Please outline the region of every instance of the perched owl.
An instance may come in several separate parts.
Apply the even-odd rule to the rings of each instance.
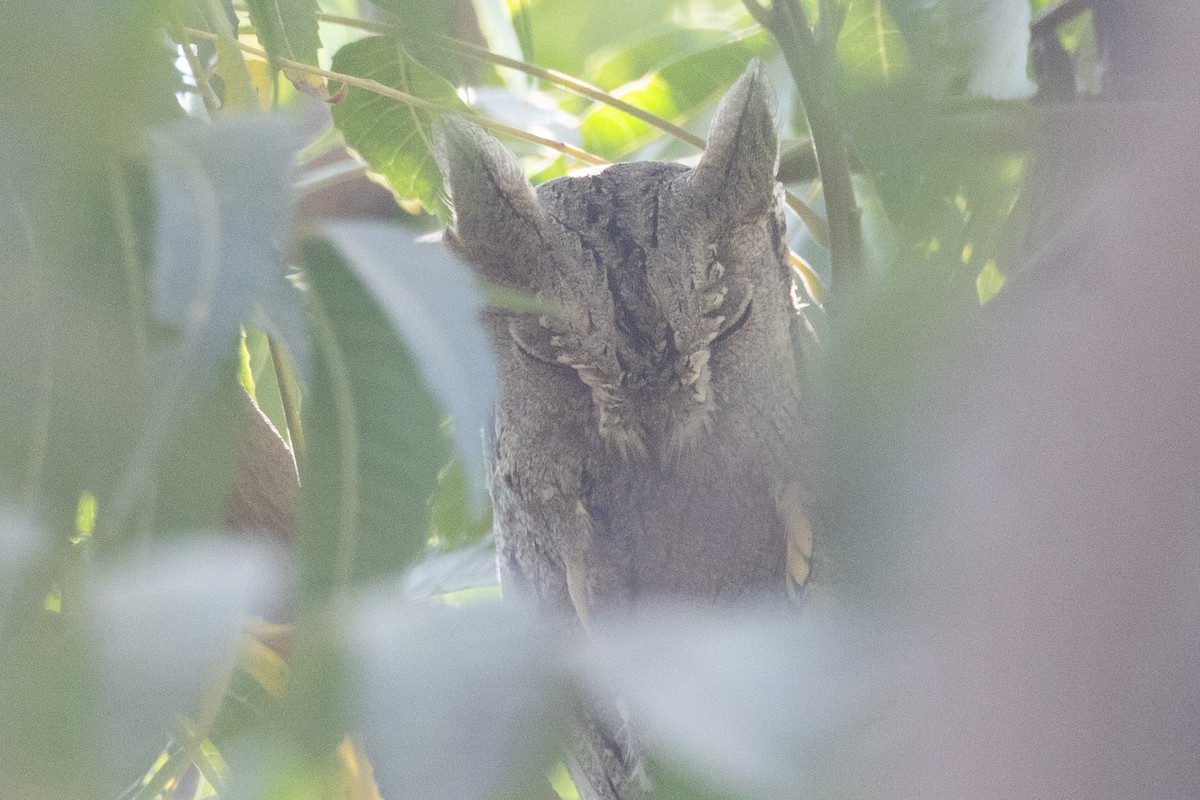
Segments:
[[[500,391],[489,445],[502,589],[531,594],[544,606],[577,614],[582,623],[627,611],[633,604],[656,597],[709,605],[798,591],[812,572],[812,536],[803,507],[806,496],[803,389],[794,342],[795,312],[780,189],[775,179],[778,150],[772,96],[760,66],[754,63],[721,102],[697,167],[655,162],[617,164],[587,175],[561,178],[532,189],[517,158],[476,126],[446,117],[435,128],[439,158],[456,216],[447,240],[485,281],[538,299],[537,310],[523,313],[494,307],[485,313],[500,369]],[[639,795],[635,755],[614,720],[594,714],[572,770],[584,798],[627,799]]]

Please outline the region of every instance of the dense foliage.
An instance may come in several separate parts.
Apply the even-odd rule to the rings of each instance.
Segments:
[[[897,444],[931,399],[928,376],[958,335],[978,332],[1029,254],[1053,251],[1072,216],[1048,223],[1034,165],[1049,132],[1088,113],[1101,130],[1120,64],[1104,61],[1102,9],[1123,4],[1068,2],[1046,23],[1047,0],[788,0],[733,2],[523,0],[428,3],[403,0],[111,0],[103,3],[10,3],[0,29],[0,648],[0,796],[30,798],[476,798],[573,796],[558,747],[571,694],[599,686],[626,696],[660,757],[655,779],[663,797],[872,796],[891,781],[895,708],[877,680],[876,600],[910,574],[888,572],[890,524],[920,513],[906,489],[912,454]],[[487,418],[495,375],[477,313],[484,303],[530,302],[479,287],[440,245],[416,241],[451,219],[431,147],[430,122],[447,111],[477,121],[522,155],[535,183],[614,160],[695,158],[716,100],[754,57],[763,59],[777,89],[793,251],[818,340],[812,378],[829,414],[815,419],[842,502],[828,520],[846,543],[851,613],[796,621],[775,611],[661,611],[635,626],[573,641],[553,622],[496,599],[479,431]],[[255,398],[296,454],[301,485],[296,528],[271,534],[225,530],[231,486],[244,479],[245,392]]]

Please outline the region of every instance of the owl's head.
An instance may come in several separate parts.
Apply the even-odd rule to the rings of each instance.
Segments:
[[[532,189],[518,158],[477,127],[456,118],[444,118],[435,126],[438,154],[456,215],[448,240],[486,281],[545,300],[557,313],[506,313],[496,343],[499,359],[526,360],[570,373],[590,391],[600,437],[625,456],[678,454],[710,427],[723,402],[768,348],[786,348],[791,286],[776,170],[778,152],[771,91],[757,62],[732,88],[718,107],[703,155],[695,168],[656,162],[617,164],[591,174],[561,178]]]

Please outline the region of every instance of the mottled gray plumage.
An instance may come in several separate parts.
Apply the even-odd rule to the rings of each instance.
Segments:
[[[668,163],[620,163],[591,175],[558,179],[532,190],[517,158],[480,129],[456,119],[443,119],[436,128],[441,165],[456,209],[450,243],[487,281],[541,298],[558,313],[486,312],[502,376],[491,452],[500,569],[504,591],[526,590],[548,607],[576,612],[583,621],[620,613],[641,598],[663,596],[702,603],[726,603],[761,593],[783,597],[789,580],[807,580],[813,550],[803,502],[801,384],[791,339],[795,317],[780,194],[775,178],[777,147],[770,90],[756,64],[730,91],[718,110],[703,157],[695,169]],[[587,717],[573,772],[586,799],[638,797],[635,755],[619,715],[596,710]]]

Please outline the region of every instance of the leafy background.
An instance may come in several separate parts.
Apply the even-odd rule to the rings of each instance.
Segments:
[[[654,754],[658,797],[1195,796],[1197,601],[1193,342],[1195,176],[1193,92],[1195,13],[1119,2],[828,0],[778,3],[540,0],[421,3],[404,0],[112,0],[10,5],[0,30],[0,594],[0,796],[28,798],[574,798],[560,745],[573,694],[612,690],[625,697]],[[636,623],[578,640],[531,610],[497,600],[480,440],[496,378],[477,312],[491,298],[440,245],[415,241],[450,219],[429,136],[436,115],[457,112],[487,127],[523,156],[535,183],[617,159],[694,159],[718,97],[756,56],[777,88],[792,245],[819,341],[811,379],[824,412],[813,425],[834,504],[825,522],[846,562],[837,611],[655,609]],[[250,394],[289,443],[300,468],[299,521],[276,534],[226,530]],[[821,141],[848,143],[843,174],[862,216],[824,201],[838,170]]]

